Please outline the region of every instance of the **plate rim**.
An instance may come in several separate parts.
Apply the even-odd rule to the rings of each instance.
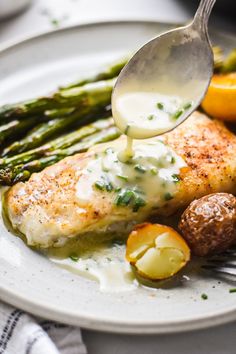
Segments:
[[[158,324],[150,321],[134,323],[126,319],[125,322],[108,319],[99,319],[91,315],[75,315],[66,313],[53,307],[52,304],[48,305],[44,303],[35,302],[17,294],[5,289],[0,285],[0,299],[11,305],[19,308],[31,314],[51,320],[77,326],[84,328],[100,331],[128,334],[155,334],[174,333],[191,331],[199,329],[203,329],[231,322],[236,319],[236,309],[222,310],[206,317],[202,315],[197,316],[193,319],[180,319]],[[27,36],[18,36],[13,40],[9,40],[0,45],[0,57],[4,52],[17,46],[50,36],[58,35],[67,31],[71,31],[83,29],[89,27],[132,24],[150,25],[181,26],[181,23],[158,21],[143,19],[136,19],[116,20],[105,21],[90,21],[80,24],[72,25],[57,29],[46,31],[41,31],[36,34]],[[223,36],[235,38],[233,34],[222,31],[213,30]]]
[[[114,24],[141,24],[145,25],[146,24],[174,26],[179,27],[183,26],[185,23],[181,22],[176,22],[156,21],[151,19],[139,18],[133,19],[118,19],[91,21],[86,21],[80,24],[74,24],[59,28],[55,29],[39,31],[31,35],[18,35],[13,39],[6,40],[1,44],[0,42],[0,55],[6,50],[16,46],[21,45],[32,40],[36,40],[45,37],[63,32],[68,31],[89,27],[103,26],[106,25],[108,26]],[[236,37],[231,32],[214,29],[214,26],[210,26],[209,29],[213,28],[214,32],[218,33],[223,36],[232,37],[233,40]],[[186,21],[187,24],[190,21]]]

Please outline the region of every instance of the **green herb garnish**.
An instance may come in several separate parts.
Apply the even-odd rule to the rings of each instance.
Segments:
[[[117,196],[115,200],[115,204],[118,206],[132,206],[134,212],[137,212],[139,209],[140,208],[146,205],[146,203],[144,199],[142,198],[136,190],[127,189],[125,190],[121,190],[121,191]]]
[[[173,181],[174,183],[178,183],[180,180],[180,179],[179,175],[174,174],[172,175]]]
[[[124,134],[128,134],[128,132],[130,128],[130,124],[127,124],[126,129],[125,128]]]
[[[105,187],[104,182],[100,181],[96,181],[94,184],[95,187],[99,190],[105,190]]]
[[[118,178],[125,181],[128,181],[128,177],[126,176],[121,175],[117,175]]]
[[[159,102],[157,104],[157,108],[161,110],[165,109],[164,108],[164,107],[163,103]]]
[[[69,257],[72,261],[77,262],[79,259],[78,255],[74,254],[71,254]]]
[[[156,117],[152,114],[148,116],[147,118],[148,120],[152,120]]]
[[[207,294],[203,293],[201,296],[201,297],[203,300],[207,300],[208,298]]]
[[[60,22],[59,24],[59,20],[55,19],[51,19],[51,24],[55,26],[59,26]]]
[[[184,108],[180,109],[173,114],[172,117],[175,121],[176,120],[184,113],[184,109],[182,109]]]
[[[98,190],[110,192],[114,189],[112,184],[111,182],[107,180],[102,176],[102,180],[98,181],[95,182],[94,185]]]
[[[136,196],[136,197],[133,204],[133,211],[136,212],[140,209],[138,208],[140,208],[146,205],[146,203],[144,199],[138,196]]]
[[[175,157],[172,156],[171,159],[171,164],[174,164],[176,161]]]
[[[157,175],[158,171],[157,168],[154,167],[150,169],[151,174],[153,175]]]
[[[121,192],[117,197],[115,201],[115,204],[118,206],[125,206],[129,205],[130,202],[133,196],[133,191],[129,190],[124,190],[126,191],[121,191]]]
[[[193,104],[192,102],[187,102],[183,107],[184,110],[187,110],[191,108]]]
[[[146,172],[146,168],[144,167],[139,164],[138,164],[134,166],[134,168],[137,172],[141,173],[145,173]]]
[[[166,193],[165,193],[164,197],[165,201],[168,201],[173,199],[173,195],[172,195],[168,192]]]
[[[230,290],[229,288],[229,293],[236,293],[236,288],[231,288]]]

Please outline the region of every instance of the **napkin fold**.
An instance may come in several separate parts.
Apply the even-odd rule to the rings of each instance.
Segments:
[[[86,348],[82,340],[81,332],[79,328],[74,327],[58,323],[37,318],[4,303],[0,303],[0,354],[87,354]]]

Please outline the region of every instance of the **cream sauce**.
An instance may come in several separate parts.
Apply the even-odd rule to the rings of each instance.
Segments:
[[[185,164],[184,160],[180,157],[169,147],[160,140],[156,138],[143,141],[138,140],[134,141],[134,145],[133,156],[123,162],[119,160],[120,150],[119,145],[115,142],[110,144],[110,147],[100,151],[95,158],[89,161],[86,168],[81,175],[76,187],[77,196],[81,204],[90,202],[95,194],[101,192],[106,193],[111,195],[114,203],[118,206],[127,206],[132,207],[134,212],[148,203],[148,207],[156,206],[160,206],[172,198],[177,190],[177,186],[180,170]]]
[[[121,132],[134,139],[145,139],[160,135],[170,130],[179,125],[188,114],[194,102],[185,102],[182,97],[174,96],[170,96],[151,92],[133,91],[128,91],[119,94],[114,98],[112,104],[114,120],[117,126],[121,131]]]
[[[117,292],[132,291],[138,287],[138,283],[133,273],[129,264],[125,259],[125,245],[114,244],[109,246],[101,246],[94,250],[85,252],[78,258],[74,256],[66,258],[59,258],[49,254],[49,259],[61,267],[76,274],[95,280],[99,283],[100,289],[103,292],[107,292],[111,293]]]

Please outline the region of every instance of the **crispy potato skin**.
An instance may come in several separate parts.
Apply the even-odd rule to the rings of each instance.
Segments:
[[[39,173],[33,174],[27,183],[19,183],[12,187],[7,194],[5,201],[5,206],[8,212],[9,218],[14,228],[26,235],[28,244],[46,247],[58,243],[63,239],[76,236],[88,232],[107,231],[113,224],[120,223],[123,231],[127,232],[126,222],[143,222],[153,213],[148,204],[135,213],[128,207],[118,207],[113,204],[113,193],[96,192],[92,200],[86,205],[81,205],[76,195],[76,185],[88,161],[93,158],[96,151],[112,144],[108,143],[97,146],[85,153],[66,158],[56,164],[45,169]],[[235,157],[236,145],[236,137],[226,129],[222,123],[211,120],[202,114],[196,112],[179,127],[163,136],[166,143],[185,160],[187,167],[181,170],[181,179],[177,187],[177,191],[173,199],[169,201],[163,206],[155,211],[156,214],[170,215],[182,207],[186,207],[193,200],[213,192],[236,192],[236,161]],[[123,147],[125,137],[121,137],[114,143]]]
[[[188,207],[183,214],[179,223],[179,228],[183,236],[194,254],[198,256],[203,256],[220,253],[224,251],[234,243],[236,239],[236,197],[231,194],[225,193],[217,193],[215,194],[208,195],[196,200],[194,200]]]

